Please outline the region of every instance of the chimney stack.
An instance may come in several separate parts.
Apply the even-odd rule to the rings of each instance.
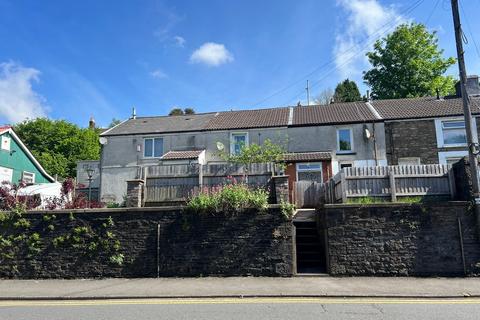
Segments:
[[[91,129],[91,130],[95,129],[96,126],[94,117],[92,115],[89,120],[89,129]]]
[[[471,76],[467,76],[467,81],[466,86],[467,94],[470,96],[476,97],[480,97],[480,91],[479,76],[477,75],[469,75]],[[455,86],[456,94],[458,97],[462,97],[461,96],[460,82],[457,82]]]

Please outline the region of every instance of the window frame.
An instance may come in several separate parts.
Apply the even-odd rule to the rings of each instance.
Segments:
[[[235,152],[234,136],[239,135],[237,136],[241,135],[245,136],[245,145],[243,146],[248,147],[249,145],[249,133],[247,132],[231,132],[230,135],[230,155],[237,155]]]
[[[452,118],[449,118],[435,119],[435,126],[437,143],[437,147],[440,148],[448,148],[463,147],[467,147],[467,142],[463,143],[458,143],[446,144],[444,140],[444,130],[443,123],[448,122],[458,122],[460,121],[465,122],[463,117],[456,117]],[[474,116],[472,119],[472,127],[476,129],[476,119]],[[445,129],[448,130],[457,130],[460,128],[448,128],[450,129]],[[466,135],[466,124],[464,128],[465,132],[465,137]],[[477,142],[479,141],[475,141],[473,142]],[[475,135],[474,138],[475,140]]]
[[[337,143],[336,149],[337,147],[336,153],[339,154],[349,154],[354,153],[353,131],[354,130],[350,127],[340,127],[336,129],[336,145]],[[349,131],[350,141],[350,150],[341,150],[340,147],[340,131],[344,131],[342,130],[347,130]]]
[[[144,137],[143,140],[143,158],[146,159],[157,159],[161,158],[164,154],[164,138],[162,137]],[[155,140],[157,139],[162,139],[162,151],[160,156],[155,156]],[[147,156],[145,155],[146,147],[145,149],[146,141],[147,140],[152,140],[152,156]]]
[[[22,171],[22,181],[28,183],[34,184],[35,182],[35,178],[36,176],[34,172],[24,171]],[[26,182],[24,178],[25,176],[25,174],[30,174],[32,177],[32,181],[30,182]]]
[[[300,181],[298,177],[299,177],[299,173],[304,172],[320,172],[320,179],[323,183],[323,162],[299,162],[295,164],[296,177],[296,181]],[[318,169],[299,169],[300,165],[307,165],[318,165],[321,167]]]

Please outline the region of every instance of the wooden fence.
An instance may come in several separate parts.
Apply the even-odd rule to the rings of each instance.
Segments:
[[[146,180],[144,192],[146,203],[179,202],[185,201],[188,197],[197,192],[202,187],[217,186],[225,183],[228,177],[241,181],[247,172],[248,174],[248,185],[261,187],[265,187],[269,182],[272,175],[272,166],[269,164],[253,164],[245,168],[241,165],[227,164],[210,164],[206,165],[194,164],[177,164],[175,165],[161,165],[147,166],[142,169],[141,176]]]
[[[295,205],[299,208],[315,208],[326,201],[324,197],[325,193],[324,188],[325,184],[313,181],[298,181],[294,183],[294,193],[293,197],[295,200]]]
[[[380,166],[374,167],[359,167],[345,168],[326,183],[325,188],[325,203],[348,202],[348,199],[364,197],[381,197],[390,198],[392,202],[397,201],[397,197],[416,196],[449,196],[454,197],[454,178],[451,169],[446,165],[435,165]]]

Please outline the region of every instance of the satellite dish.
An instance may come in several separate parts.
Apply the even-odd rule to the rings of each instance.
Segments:
[[[218,142],[217,141],[216,146],[219,151],[223,151],[225,148],[224,144],[222,142]]]
[[[372,136],[372,135],[369,129],[367,128],[364,129],[364,134],[366,139],[370,139]]]
[[[100,136],[99,141],[101,145],[106,145],[108,141],[106,137],[101,137]]]

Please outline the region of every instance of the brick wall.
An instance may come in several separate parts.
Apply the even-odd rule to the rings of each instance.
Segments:
[[[466,147],[458,147],[438,148],[436,139],[435,122],[432,118],[427,120],[418,120],[385,122],[385,133],[387,158],[388,164],[393,165],[398,164],[398,158],[411,157],[420,157],[422,164],[437,164],[439,161],[438,156],[438,152],[443,151],[455,151],[466,150]],[[480,119],[477,119],[477,129],[480,136]]]
[[[14,259],[0,259],[0,277],[11,278],[81,278],[104,277],[157,277],[157,265],[161,276],[205,276],[209,275],[236,276],[252,275],[257,276],[290,276],[293,271],[293,254],[292,223],[284,219],[278,209],[270,209],[268,213],[249,212],[228,216],[222,214],[202,215],[182,212],[179,208],[136,208],[126,209],[74,210],[73,220],[68,211],[47,213],[56,215],[54,231],[46,231],[45,224],[40,213],[30,213],[25,216],[32,222],[30,230],[41,234],[41,250],[38,254],[31,256],[24,250]],[[121,244],[120,252],[125,255],[123,266],[112,264],[106,254],[88,254],[71,246],[54,248],[51,240],[71,230],[73,224],[77,226],[89,226],[94,229],[101,228],[109,216],[115,224],[111,230]],[[157,235],[159,246],[157,260]],[[157,232],[157,225],[160,225],[159,236]]]
[[[330,273],[334,275],[393,276],[463,275],[463,266],[458,222],[457,217],[461,222],[467,274],[478,274],[480,270],[480,247],[474,213],[468,210],[468,204],[464,202],[442,203],[428,205],[391,204],[379,205],[328,205],[321,212],[321,227],[326,229],[328,240],[327,247]]]

